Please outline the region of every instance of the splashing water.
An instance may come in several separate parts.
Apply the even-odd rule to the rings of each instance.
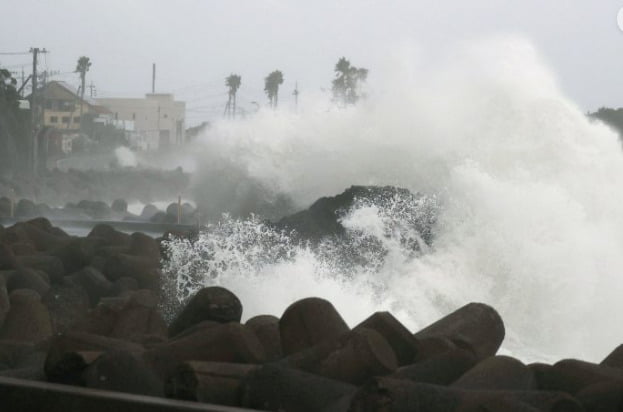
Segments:
[[[137,167],[138,163],[135,153],[128,148],[124,146],[119,146],[114,151],[118,165],[122,167]]]
[[[305,207],[318,197],[336,194],[353,184],[396,185],[437,199],[437,214],[432,245],[413,256],[391,231],[387,217],[397,215],[382,205],[357,205],[342,220],[357,239],[374,238],[382,245],[382,255],[367,256],[362,264],[346,270],[337,263],[342,249],[324,251],[291,244],[288,235],[272,232],[258,220],[230,220],[202,241],[215,256],[202,260],[195,244],[171,244],[174,266],[168,269],[183,279],[187,262],[194,262],[203,274],[196,284],[219,284],[231,289],[244,303],[246,317],[261,313],[279,314],[296,299],[313,295],[330,299],[351,325],[377,310],[390,310],[413,331],[472,300],[488,303],[499,311],[508,329],[504,348],[525,360],[570,357],[598,360],[623,341],[623,328],[614,315],[623,309],[623,156],[618,136],[605,126],[592,122],[561,93],[553,76],[528,42],[514,37],[465,44],[444,56],[429,59],[426,66],[404,56],[390,60],[391,69],[370,79],[371,97],[358,106],[345,110],[326,110],[326,102],[309,96],[299,114],[264,111],[244,121],[217,123],[200,142],[205,169],[195,174],[195,186],[202,191],[202,182],[218,164],[224,174],[230,167],[272,194],[286,194],[298,207]]]

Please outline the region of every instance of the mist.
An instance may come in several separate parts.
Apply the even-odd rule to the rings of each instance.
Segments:
[[[173,409],[217,409],[221,406],[278,411],[440,410],[618,410],[623,394],[623,329],[616,314],[623,312],[623,88],[619,87],[623,63],[623,7],[615,0],[586,1],[488,0],[437,2],[353,0],[304,2],[264,0],[224,2],[199,0],[59,1],[4,0],[0,65],[0,394],[1,410]]]
[[[387,71],[371,78],[369,99],[356,106],[340,111],[321,96],[307,104],[297,113],[287,109],[261,112],[246,120],[217,122],[197,143],[197,169],[192,179],[195,192],[214,207],[249,201],[249,187],[263,194],[260,204],[272,204],[275,216],[290,212],[271,200],[278,196],[291,201],[288,207],[302,209],[321,196],[337,194],[353,184],[399,186],[439,199],[439,216],[431,249],[414,260],[395,246],[381,269],[370,274],[365,267],[355,278],[344,278],[310,251],[297,250],[295,260],[224,271],[203,281],[230,287],[251,304],[247,316],[268,312],[277,315],[291,302],[308,294],[330,298],[353,326],[374,310],[390,310],[415,331],[469,301],[490,302],[508,323],[507,351],[528,361],[571,356],[599,360],[623,337],[609,314],[621,306],[617,291],[621,286],[623,236],[619,189],[623,183],[623,154],[618,134],[602,124],[591,121],[560,89],[556,76],[530,41],[520,37],[507,36],[460,43],[436,60],[404,50],[390,58]],[[347,222],[369,233],[383,223],[378,210],[353,210]],[[294,276],[301,288],[282,288]],[[257,298],[271,294],[271,303]]]

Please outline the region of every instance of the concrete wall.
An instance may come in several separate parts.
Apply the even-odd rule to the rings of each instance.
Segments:
[[[95,100],[110,110],[112,119],[119,121],[134,121],[134,132],[144,137],[148,141],[149,149],[156,149],[162,146],[183,144],[185,140],[185,103],[176,101],[172,94],[149,94],[144,98],[99,98]]]

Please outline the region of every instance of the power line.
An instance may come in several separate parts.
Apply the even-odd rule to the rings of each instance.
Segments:
[[[29,52],[0,52],[0,55],[28,55],[31,53]]]

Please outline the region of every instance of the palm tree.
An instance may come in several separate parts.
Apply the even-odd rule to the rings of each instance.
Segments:
[[[354,66],[344,57],[341,57],[338,61],[335,67],[336,76],[332,83],[332,90],[335,100],[345,105],[350,104],[354,104],[359,100],[361,83],[365,82],[368,74],[368,70],[364,68],[358,68]]]
[[[236,108],[236,94],[241,84],[241,76],[236,74],[230,74],[226,79],[225,83],[228,88],[228,93],[229,99],[226,108],[226,112],[231,117],[235,118]],[[231,111],[233,106],[233,112]]]
[[[78,60],[75,72],[80,73],[81,85],[80,92],[81,96],[80,107],[80,131],[82,131],[82,126],[83,122],[82,118],[83,112],[83,104],[85,89],[85,76],[87,71],[89,71],[91,64],[89,57],[81,56]]]
[[[264,90],[268,96],[271,107],[276,108],[278,104],[278,95],[279,87],[283,82],[283,75],[281,71],[275,70],[268,75],[265,79],[265,86]]]

